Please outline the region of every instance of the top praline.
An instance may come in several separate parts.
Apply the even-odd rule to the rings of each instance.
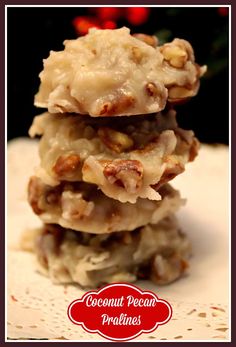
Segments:
[[[93,117],[116,116],[127,116],[159,112],[164,109],[167,101],[171,103],[181,102],[195,95],[199,87],[199,80],[206,70],[205,66],[201,67],[196,64],[192,47],[187,41],[180,39],[175,39],[171,42],[158,47],[158,42],[151,37],[142,34],[132,36],[128,28],[124,27],[116,30],[105,30],[91,29],[87,35],[74,40],[66,40],[64,50],[57,52],[51,51],[49,57],[44,60],[44,68],[40,75],[41,84],[38,92],[35,97],[35,106],[47,108],[50,113],[73,113],[86,114]]]

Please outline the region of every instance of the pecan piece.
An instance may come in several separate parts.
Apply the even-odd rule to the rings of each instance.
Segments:
[[[131,50],[131,59],[137,64],[138,64],[142,61],[143,55],[141,50],[137,47],[132,47]]]
[[[197,138],[194,137],[193,140],[192,144],[190,148],[189,155],[189,161],[192,162],[198,154],[199,149],[200,147],[200,143],[197,139]]]
[[[122,95],[118,96],[111,101],[105,102],[102,106],[99,115],[102,116],[112,116],[118,113],[125,113],[130,107],[134,105],[135,101],[135,99],[133,96],[129,95]]]
[[[43,213],[47,208],[47,205],[53,205],[55,206],[60,205],[61,186],[51,187],[42,183],[41,179],[40,179],[36,177],[31,177],[31,178],[28,185],[28,200],[35,214],[39,215]]]
[[[56,162],[52,169],[58,177],[62,178],[70,178],[76,173],[79,168],[80,162],[80,156],[76,154],[71,154],[69,155],[63,155],[58,157]]]
[[[175,163],[169,167],[166,168],[159,181],[157,184],[150,186],[157,191],[159,190],[159,188],[180,174],[185,171],[184,165],[178,162]]]
[[[174,39],[172,42],[164,44],[164,45],[160,47],[160,52],[162,53],[165,60],[171,66],[177,68],[183,68],[185,64],[187,61],[191,61],[193,64],[195,59],[193,49],[189,42],[185,40],[181,39]]]
[[[102,127],[98,129],[98,134],[103,143],[110,149],[115,152],[117,153],[121,153],[132,148],[134,143],[133,142],[133,141],[128,135],[107,127]]]
[[[39,179],[35,177],[31,177],[28,186],[28,201],[32,208],[35,214],[40,215],[42,212],[43,214],[43,210],[39,205],[39,200],[44,194],[44,189],[42,184],[40,184],[40,180]]]
[[[50,190],[45,192],[45,200],[48,205],[59,205],[60,203],[61,191],[60,187],[55,187],[54,189],[50,189]]]
[[[186,62],[187,62],[188,56],[187,52],[184,49],[170,43],[165,45],[160,49],[163,55],[165,60],[173,67],[178,68],[183,68]]]
[[[115,184],[119,186],[124,187],[128,193],[135,193],[139,190],[142,185],[143,175],[143,166],[139,161],[135,160],[121,160],[117,159],[110,163],[105,166],[103,171],[104,175],[111,184]]]
[[[146,91],[149,96],[156,96],[158,94],[158,90],[155,84],[156,83],[150,82],[145,86],[145,89]]]
[[[158,40],[156,36],[153,36],[140,33],[136,33],[138,34],[135,34],[132,36],[141,41],[142,41],[147,44],[155,48],[156,48],[158,44]]]

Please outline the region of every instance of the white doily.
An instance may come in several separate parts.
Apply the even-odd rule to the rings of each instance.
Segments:
[[[135,283],[143,289],[149,289],[157,293],[159,297],[169,301],[173,309],[173,316],[170,322],[149,334],[143,334],[136,339],[149,341],[162,340],[221,340],[225,341],[229,339],[228,294],[228,191],[228,147],[220,146],[215,147],[203,146],[196,161],[188,166],[185,173],[177,177],[172,183],[174,187],[180,189],[182,196],[188,198],[188,204],[179,212],[179,217],[182,227],[192,240],[194,256],[191,260],[190,274],[184,278],[168,286],[158,287],[146,281]],[[80,327],[71,323],[67,317],[67,307],[71,301],[82,296],[84,292],[76,286],[53,285],[49,279],[37,273],[34,255],[20,250],[18,242],[21,234],[26,228],[33,228],[41,224],[38,218],[32,212],[26,201],[26,187],[28,178],[33,172],[33,168],[38,161],[37,150],[37,142],[26,139],[13,140],[9,145],[8,158],[8,227],[7,287],[8,299],[7,326],[7,337],[11,339],[38,339],[61,340],[106,341],[97,334],[89,334]]]

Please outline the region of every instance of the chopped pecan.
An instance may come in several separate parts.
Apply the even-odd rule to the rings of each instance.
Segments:
[[[153,47],[156,48],[158,44],[158,40],[156,36],[153,36],[140,33],[136,33],[138,34],[134,34],[133,37],[135,37],[135,38],[140,40]]]
[[[174,162],[170,163],[169,161],[169,164],[162,175],[158,183],[154,185],[150,186],[157,191],[159,190],[159,188],[180,174],[185,171],[184,165],[178,162]]]
[[[128,193],[134,193],[138,191],[142,185],[143,175],[143,166],[139,161],[135,160],[121,160],[117,159],[110,163],[105,166],[103,171],[104,175],[111,184],[115,184],[119,186],[124,187]]]
[[[190,162],[193,161],[198,154],[199,148],[200,148],[200,144],[198,140],[196,140],[198,139],[194,137],[193,140],[192,144],[190,148],[189,156],[189,160]]]
[[[47,204],[52,205],[59,205],[60,202],[61,192],[60,188],[56,187],[54,189],[50,190],[47,192],[45,192],[45,199],[47,203]]]
[[[47,185],[44,185],[40,179],[36,177],[31,177],[31,178],[28,185],[28,200],[35,214],[42,214],[45,210],[47,208],[47,204],[50,205],[55,205],[59,206],[60,202],[61,191],[62,187],[61,186],[51,187]]]
[[[106,102],[103,104],[99,113],[100,116],[112,116],[116,114],[117,113],[125,113],[130,107],[134,105],[135,101],[135,99],[133,96],[129,95],[119,95],[121,96],[117,96],[114,100]]]
[[[142,61],[143,55],[141,50],[137,47],[132,47],[131,50],[131,59],[137,64],[138,64]]]
[[[63,155],[59,156],[54,166],[53,165],[53,170],[59,178],[69,178],[73,176],[75,174],[79,167],[80,163],[80,156],[76,154],[72,154],[68,155]]]
[[[194,133],[191,131],[187,131],[180,128],[176,128],[175,131],[177,139],[177,143],[175,151],[176,155],[182,155],[182,153],[188,153],[188,161],[190,162],[194,160],[198,153],[200,146],[200,144],[196,137],[194,137]]]
[[[161,51],[163,55],[165,60],[172,66],[178,68],[182,68],[187,61],[191,61],[193,64],[195,59],[193,49],[189,42],[185,40],[181,39],[174,39],[172,42],[164,44],[164,45],[160,47],[160,51]]]
[[[176,68],[180,68],[184,67],[185,63],[187,62],[188,56],[188,55],[185,49],[178,47],[180,46],[174,45],[171,42],[170,44],[166,44],[160,48],[160,50],[162,53],[164,57],[164,58],[171,66]]]
[[[40,180],[36,177],[31,177],[28,186],[28,200],[35,214],[39,215],[39,214],[43,213],[43,209],[39,206],[39,200],[42,196],[44,193],[44,189],[42,184],[40,184]]]
[[[156,83],[150,82],[145,86],[145,89],[149,96],[156,96],[158,94],[158,90],[155,84]]]
[[[134,143],[133,142],[132,138],[128,136],[128,135],[107,127],[102,127],[98,129],[98,134],[103,143],[110,149],[115,152],[117,153],[121,153],[132,148]]]

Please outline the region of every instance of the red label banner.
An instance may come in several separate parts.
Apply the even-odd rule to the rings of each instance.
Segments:
[[[165,324],[171,319],[172,313],[172,309],[169,303],[163,299],[159,299],[157,295],[150,291],[143,291],[139,288],[133,285],[124,283],[116,283],[105,286],[97,291],[90,291],[83,295],[81,299],[74,300],[68,307],[68,318],[75,324],[80,325],[88,332],[93,333],[97,333],[110,340],[117,341],[125,341],[133,339],[143,333],[148,333],[157,329],[159,325]]]

